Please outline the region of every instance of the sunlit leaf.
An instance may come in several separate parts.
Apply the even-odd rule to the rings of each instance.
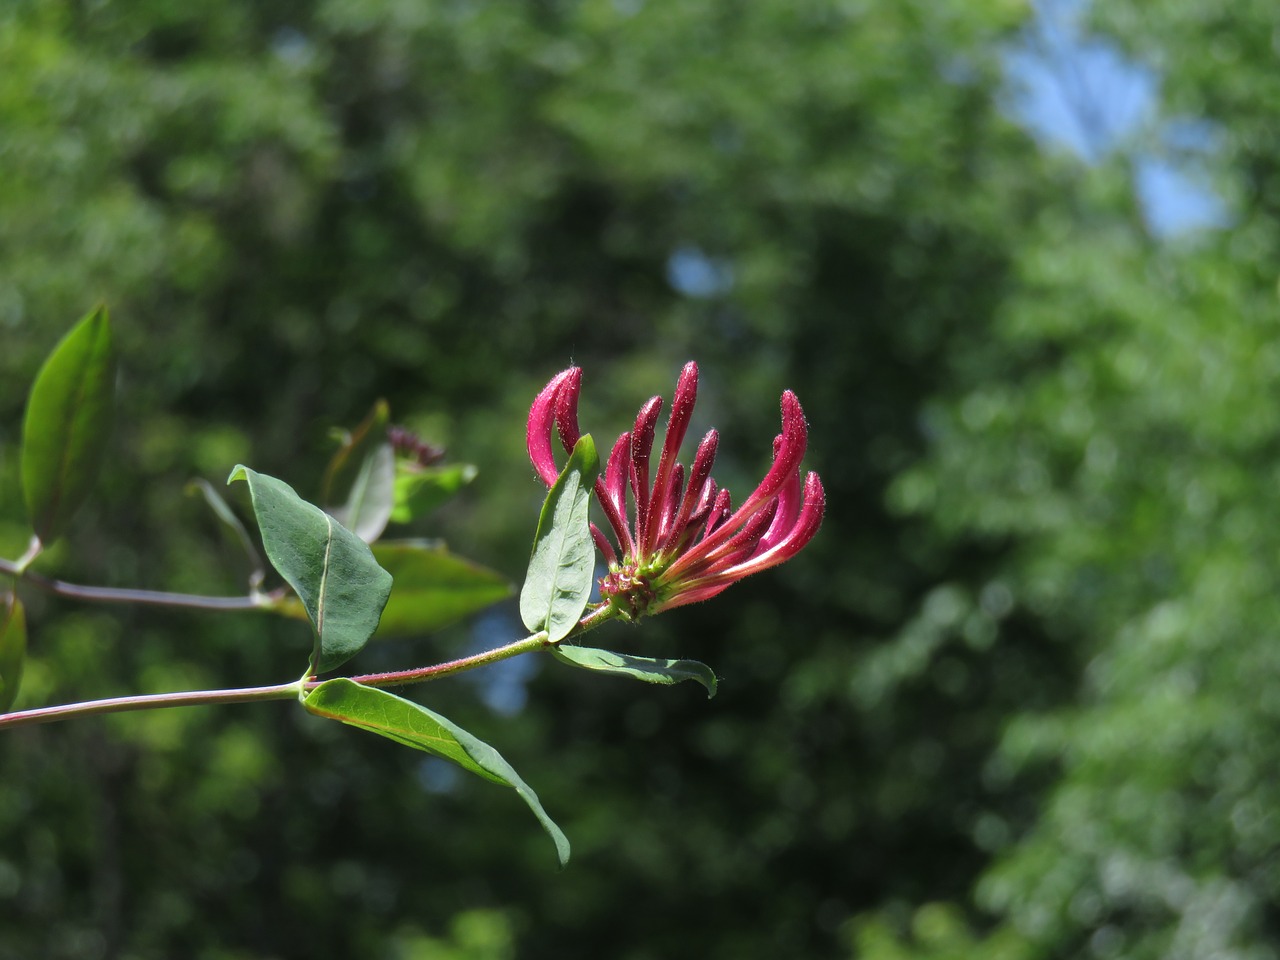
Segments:
[[[440,467],[416,468],[410,465],[399,465],[394,483],[394,504],[390,517],[393,522],[407,523],[430,512],[449,500],[474,479],[478,470],[471,464],[456,464]]]
[[[381,536],[392,514],[395,486],[395,463],[393,450],[389,443],[382,443],[368,453],[360,467],[345,504],[330,511],[341,523],[366,542],[372,543]]]
[[[385,529],[394,505],[396,469],[394,452],[387,438],[389,408],[385,401],[380,400],[362,423],[351,433],[347,435],[327,467],[322,485],[322,500],[328,511],[345,527],[367,542],[374,542]]]
[[[530,808],[554,842],[561,865],[568,862],[570,851],[568,839],[544,810],[536,794],[495,749],[443,717],[420,705],[380,689],[364,686],[343,677],[322,683],[304,697],[303,704],[311,713],[343,722],[451,761],[465,769],[492,782],[513,788]]]
[[[313,669],[319,672],[332,670],[359,652],[375,631],[392,586],[392,577],[377,564],[367,544],[317,507],[301,499],[288,484],[240,465],[233,470],[227,483],[240,479],[247,481],[267,556],[273,566],[296,592],[316,630],[317,639],[312,658]]]
[[[551,648],[552,654],[561,661],[574,666],[594,671],[629,677],[651,683],[669,685],[689,680],[699,683],[707,690],[708,698],[713,697],[717,689],[717,679],[710,667],[698,661],[685,659],[680,660],[637,657],[599,649],[566,644]]]
[[[585,435],[577,442],[565,468],[549,491],[540,515],[531,559],[520,599],[521,617],[526,627],[534,633],[546,629],[550,643],[557,643],[570,633],[589,601],[594,576],[595,550],[588,522],[589,495],[599,469],[598,456],[590,435]]]
[[[372,550],[375,559],[394,578],[394,586],[378,627],[377,636],[419,634],[431,632],[510,596],[512,589],[510,582],[500,574],[450,553],[444,546],[412,541],[374,543]]]
[[[22,482],[29,519],[36,536],[46,544],[56,539],[87,496],[97,476],[110,433],[113,415],[116,360],[106,307],[99,307],[82,319],[53,350],[36,377],[28,402],[22,440]]]
[[[14,593],[10,592],[0,598],[0,713],[8,711],[13,704],[19,691],[22,676],[27,644],[27,635],[24,609],[19,598]]]

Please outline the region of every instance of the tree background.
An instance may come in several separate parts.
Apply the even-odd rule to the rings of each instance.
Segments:
[[[1159,80],[1157,109],[1090,164],[1035,139],[1012,117],[1008,57],[1036,34],[1035,12],[1018,2],[548,2],[12,0],[0,12],[0,546],[13,557],[26,545],[15,458],[23,403],[33,372],[62,331],[99,300],[110,304],[123,354],[118,425],[98,495],[42,567],[77,581],[209,592],[242,590],[244,568],[185,484],[245,461],[314,495],[334,424],[355,424],[376,399],[481,473],[462,499],[417,529],[518,579],[543,492],[523,456],[523,417],[537,388],[572,360],[585,368],[583,427],[610,438],[693,357],[704,372],[694,429],[721,429],[720,479],[743,492],[766,465],[782,388],[800,393],[830,505],[823,531],[795,561],[705,604],[599,637],[619,649],[707,660],[724,679],[715,701],[524,661],[411,693],[493,743],[523,772],[574,842],[574,862],[558,873],[547,841],[514,797],[394,746],[277,704],[110,717],[5,733],[0,751],[0,958],[615,958],[1272,957],[1280,955],[1276,525],[1278,148],[1273,12],[1266,3],[1107,3],[1091,29]],[[91,608],[29,593],[33,649],[20,707],[149,690],[275,682],[295,675],[309,641],[301,625],[260,617]],[[1140,199],[1140,161],[1157,155],[1203,179],[1223,206],[1219,229],[1162,233]],[[372,646],[360,666],[407,666],[515,636],[519,619],[505,606],[439,635]]]

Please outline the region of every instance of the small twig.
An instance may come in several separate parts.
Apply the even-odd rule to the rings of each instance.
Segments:
[[[91,715],[180,707],[291,699],[312,691],[324,682],[313,677],[272,686],[137,695],[37,708],[0,715],[0,728],[26,726]],[[410,670],[350,677],[353,682],[376,688],[399,686],[437,679],[552,646],[547,641],[546,630],[488,651],[444,663]],[[617,615],[613,607],[602,603],[581,619],[569,636],[579,636]],[[196,598],[207,600],[240,598]]]
[[[99,587],[74,584],[50,578],[24,568],[18,563],[0,558],[0,573],[19,578],[42,590],[57,595],[90,602],[124,603],[217,610],[252,610],[270,607],[274,595],[253,594],[245,596],[210,596],[124,588]]]

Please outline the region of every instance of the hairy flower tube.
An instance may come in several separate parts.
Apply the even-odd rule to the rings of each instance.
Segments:
[[[819,476],[811,471],[801,480],[800,464],[807,445],[807,424],[799,401],[789,389],[781,396],[782,432],[773,442],[773,463],[757,487],[735,511],[728,489],[719,488],[711,475],[719,434],[711,429],[700,442],[689,469],[676,460],[696,401],[698,370],[694,362],[687,363],[679,376],[656,469],[650,461],[663,398],[654,396],[641,407],[633,429],[617,438],[594,493],[616,538],[617,548],[594,523],[590,531],[610,571],[600,580],[601,600],[629,620],[711,598],[738,580],[789,560],[811,540],[821,523],[826,497]],[[568,452],[580,437],[577,412],[583,371],[575,366],[557,374],[537,396],[528,415],[527,444],[532,463],[545,484],[552,485],[558,476],[552,435],[553,427]],[[628,516],[628,488],[632,515]]]

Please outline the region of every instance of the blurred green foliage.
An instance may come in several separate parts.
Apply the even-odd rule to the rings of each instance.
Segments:
[[[722,430],[720,479],[742,496],[765,467],[782,387],[800,394],[831,505],[823,532],[796,560],[711,602],[592,639],[630,652],[706,660],[723,680],[713,702],[692,685],[658,689],[541,663],[423,687],[413,694],[503,750],[574,841],[574,865],[553,874],[541,836],[509,794],[457,780],[402,750],[276,704],[105,718],[5,734],[0,766],[0,958],[542,957],[1179,957],[1268,958],[1280,954],[1277,530],[1277,139],[1272,10],[1260,2],[1219,9],[1199,0],[1098,5],[1104,28],[1162,73],[1166,115],[1209,122],[1214,148],[1196,155],[1232,213],[1229,229],[1172,242],[1152,239],[1137,208],[1125,151],[1092,169],[1040,151],[999,110],[999,55],[1030,14],[1016,2],[490,2],[231,0],[216,4],[10,0],[0,12],[0,544],[13,557],[26,542],[14,451],[28,383],[61,331],[98,301],[109,303],[121,347],[120,411],[102,483],[42,568],[81,581],[215,592],[242,590],[245,563],[184,484],[246,461],[315,497],[332,424],[354,423],[376,400],[480,472],[456,501],[415,528],[518,578],[543,494],[524,459],[521,427],[533,393],[571,359],[585,368],[582,427],[608,438],[692,356],[703,369],[696,429]],[[300,623],[83,606],[25,591],[31,652],[19,706],[132,692],[282,681],[293,676],[310,640]],[[512,638],[520,625],[510,605],[466,628],[370,645],[357,663],[389,670]]]

